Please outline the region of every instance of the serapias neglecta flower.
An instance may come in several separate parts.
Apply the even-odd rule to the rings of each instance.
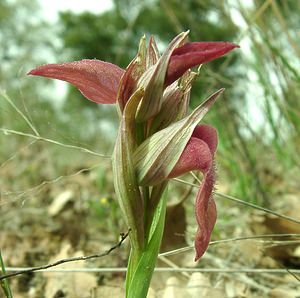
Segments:
[[[215,181],[215,166],[214,157],[218,142],[217,131],[211,126],[198,124],[223,90],[220,90],[212,95],[201,105],[189,114],[189,103],[192,84],[199,73],[191,71],[192,68],[216,59],[235,49],[237,45],[227,42],[186,42],[188,32],[184,32],[175,37],[161,56],[152,36],[147,47],[144,37],[140,43],[138,53],[125,70],[111,63],[95,60],[85,60],[55,64],[46,64],[32,70],[27,74],[62,80],[68,82],[77,87],[84,97],[99,104],[117,104],[120,115],[120,127],[113,156],[114,183],[117,197],[127,224],[131,229],[131,245],[140,258],[155,233],[150,222],[155,220],[154,214],[166,187],[168,179],[173,178],[190,171],[199,170],[204,176],[196,197],[195,210],[198,227],[195,240],[196,260],[200,258],[207,249],[217,216],[216,207],[212,194]],[[133,263],[135,258],[131,256]]]

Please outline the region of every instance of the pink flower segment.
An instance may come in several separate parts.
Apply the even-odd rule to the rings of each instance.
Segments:
[[[124,71],[116,65],[98,60],[91,60],[85,59],[85,60],[70,62],[59,64],[48,64],[40,66],[30,71],[28,74],[62,80],[70,83],[79,89],[83,96],[90,100],[100,104],[114,104],[116,101],[119,83]]]
[[[195,239],[195,243],[196,255],[195,260],[198,260],[204,253],[208,247],[212,231],[216,221],[217,215],[215,202],[212,196],[212,192],[214,187],[215,179],[214,154],[216,150],[218,141],[217,132],[213,127],[205,125],[198,125],[195,129],[179,160],[168,178],[173,178],[190,171],[197,170],[201,171],[203,174],[203,180],[198,192],[196,199],[195,206],[196,219],[198,224],[198,230]]]
[[[234,44],[226,42],[194,42],[192,43],[188,43],[174,50],[172,54],[168,69],[166,80],[166,85],[169,85],[183,75],[186,71],[188,69],[201,64],[206,63],[222,56],[238,46]]]
[[[141,82],[134,75],[136,65],[134,60],[125,71],[116,65],[110,63],[97,60],[83,60],[58,64],[48,64],[40,66],[30,71],[28,74],[62,80],[68,82],[77,87],[82,94],[88,99],[100,104],[113,104],[118,101],[122,113],[127,102]],[[195,240],[196,261],[202,256],[208,247],[212,231],[216,221],[217,216],[216,207],[212,194],[214,186],[215,178],[214,156],[217,146],[218,140],[216,131],[213,127],[205,125],[197,125],[183,152],[168,178],[173,178],[190,171],[197,170],[203,172],[203,180],[196,197],[195,210],[198,229]],[[150,52],[150,65],[145,66],[143,70],[144,75],[142,83],[147,84],[151,80],[147,80],[147,75],[154,75],[156,79],[156,73],[152,71],[155,66],[162,62],[165,62],[165,67],[160,80],[160,87],[165,89],[176,85],[175,81],[179,79],[191,68],[218,58],[224,55],[238,46],[234,44],[226,42],[195,42],[191,43],[187,43],[174,49],[168,57],[168,61],[162,57],[157,56],[155,51]],[[149,116],[149,125],[156,115],[154,113]],[[153,93],[156,97],[163,98],[161,94]],[[144,91],[147,86],[142,86]],[[151,98],[150,103],[154,102]],[[159,113],[159,107],[156,112]]]
[[[112,104],[116,103],[120,82],[125,70],[111,63],[101,61],[96,59],[92,60],[85,59],[80,61],[69,62],[58,64],[48,64],[40,66],[30,71],[28,74],[62,80],[70,83],[77,87],[86,98],[97,103],[104,104]],[[189,69],[193,67],[210,61],[222,56],[238,46],[234,44],[222,42],[195,42],[193,43],[188,43],[174,50],[171,57],[165,81],[166,85],[169,85],[180,77]]]

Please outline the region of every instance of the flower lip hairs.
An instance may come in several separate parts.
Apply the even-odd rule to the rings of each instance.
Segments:
[[[59,64],[46,64],[32,70],[27,74],[52,78],[66,81],[77,87],[84,97],[99,104],[116,104],[120,115],[120,125],[112,158],[115,192],[126,223],[130,229],[130,240],[131,248],[126,279],[126,297],[146,297],[158,254],[164,227],[168,179],[196,170],[202,172],[203,178],[196,197],[195,212],[198,228],[195,238],[196,261],[200,259],[207,249],[217,216],[215,203],[212,195],[215,179],[215,169],[214,158],[218,141],[216,130],[212,126],[198,124],[224,89],[217,91],[189,114],[190,91],[193,83],[199,72],[193,72],[191,68],[208,62],[224,55],[238,46],[228,42],[196,42],[186,43],[188,32],[183,32],[173,39],[161,56],[158,51],[155,41],[152,36],[147,46],[145,36],[141,39],[137,55],[125,70],[113,64],[97,60],[84,60]]]

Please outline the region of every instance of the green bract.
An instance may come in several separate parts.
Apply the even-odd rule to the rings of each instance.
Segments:
[[[164,53],[153,67],[149,73],[148,78],[150,79],[145,88],[145,93],[137,112],[136,119],[139,122],[143,122],[156,115],[160,111],[163,101],[163,94],[165,83],[165,79],[170,58],[174,49],[181,45],[187,36],[188,32],[185,32],[178,35],[170,44]]]
[[[140,193],[137,180],[135,173],[135,168],[133,162],[132,153],[136,147],[135,136],[134,134],[135,130],[135,123],[134,118],[138,103],[139,103],[144,93],[142,88],[136,91],[131,97],[127,103],[123,114],[112,158],[115,191],[126,222],[131,229],[132,240],[132,245],[141,250],[143,246],[144,238],[144,231],[143,214],[144,212],[143,199]]]

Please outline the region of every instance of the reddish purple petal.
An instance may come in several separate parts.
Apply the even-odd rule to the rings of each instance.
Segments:
[[[188,172],[196,170],[200,170],[202,172],[208,172],[212,166],[212,155],[208,145],[202,140],[192,136],[185,148],[179,159],[169,176],[169,178],[173,178],[181,175]]]
[[[184,150],[179,160],[169,176],[169,178],[176,177],[184,173],[194,170],[200,170],[203,174],[203,179],[196,198],[195,207],[195,211],[198,228],[195,239],[196,261],[204,254],[209,244],[210,239],[217,217],[217,213],[215,203],[212,197],[212,193],[215,181],[214,154],[217,147],[217,132],[213,127],[206,125],[200,125],[195,128],[192,136]]]
[[[136,85],[135,78],[135,72],[137,67],[137,63],[134,59],[127,67],[120,81],[120,84],[118,94],[118,98],[117,98],[121,111],[123,111],[128,100],[132,94],[133,91]]]
[[[82,61],[77,61],[58,64],[48,64],[40,66],[30,71],[28,74],[52,78],[62,80],[70,83],[77,87],[82,94],[88,99],[97,103],[106,104],[112,104],[116,102],[117,94],[120,80],[124,72],[124,70],[113,64],[97,60],[80,60]]]
[[[220,57],[224,55],[238,46],[234,44],[227,42],[195,42],[193,43],[188,43],[174,50],[171,57],[166,78],[166,85],[169,85],[183,75],[188,69],[213,60]]]
[[[193,132],[192,137],[194,137],[203,140],[208,146],[213,155],[214,154],[217,148],[218,142],[218,138],[217,131],[214,127],[207,125],[197,125]]]

